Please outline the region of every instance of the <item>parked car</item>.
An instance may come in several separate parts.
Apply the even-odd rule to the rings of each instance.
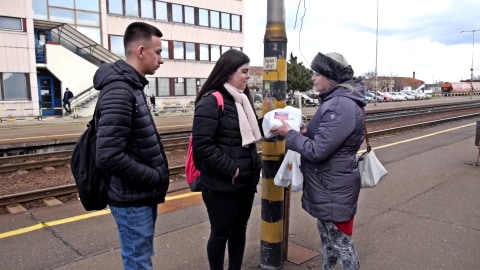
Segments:
[[[365,100],[368,104],[369,103],[374,101],[374,97],[371,95],[367,93],[365,93]]]
[[[384,100],[384,98],[382,96],[378,95],[378,91],[376,96],[375,92],[366,92],[366,94],[370,95],[373,99],[374,101],[375,99],[375,95],[377,98],[377,102],[383,102]]]
[[[258,93],[255,93],[253,96],[254,103],[255,102],[262,102],[262,95]]]
[[[411,91],[406,90],[404,90],[400,92],[404,95],[405,95],[407,100],[416,100],[417,98],[416,96],[411,93],[409,92]]]
[[[406,96],[401,93],[397,92],[391,92],[390,95],[392,96],[392,100],[395,101],[403,101],[407,100]]]
[[[392,97],[391,97],[390,93],[386,92],[377,91],[377,95],[379,95],[383,97],[384,101],[392,101]]]

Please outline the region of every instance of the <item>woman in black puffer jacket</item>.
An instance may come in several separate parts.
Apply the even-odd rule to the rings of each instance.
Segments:
[[[229,269],[241,269],[245,245],[247,223],[250,216],[257,185],[259,181],[261,168],[261,161],[257,153],[256,142],[261,139],[261,135],[247,83],[249,78],[249,57],[237,50],[229,50],[220,57],[207,80],[198,94],[195,103],[195,111],[192,130],[193,142],[193,156],[196,167],[201,172],[200,179],[203,199],[206,205],[211,225],[211,232],[207,247],[210,269],[223,269],[225,248],[228,241]],[[224,108],[219,108],[216,97],[211,93],[215,91],[221,92],[224,103]]]

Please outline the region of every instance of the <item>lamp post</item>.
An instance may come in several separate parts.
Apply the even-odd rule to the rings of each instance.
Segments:
[[[474,52],[475,36],[475,32],[480,31],[480,29],[475,29],[477,30],[463,30],[459,33],[470,32],[472,33],[472,56],[471,73],[471,81],[472,94],[473,94],[474,89],[473,86],[473,82],[474,74],[473,76],[474,60]],[[472,99],[472,95],[471,96]]]

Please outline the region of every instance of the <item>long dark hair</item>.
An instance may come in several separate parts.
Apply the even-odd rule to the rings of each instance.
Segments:
[[[199,101],[201,97],[210,91],[215,90],[222,91],[224,83],[227,82],[230,76],[231,75],[236,72],[239,67],[245,64],[250,63],[250,59],[247,55],[240,51],[235,49],[230,49],[221,55],[207,79],[201,88],[195,100],[195,105]],[[247,84],[244,92],[249,99],[251,104],[253,104],[249,89]]]

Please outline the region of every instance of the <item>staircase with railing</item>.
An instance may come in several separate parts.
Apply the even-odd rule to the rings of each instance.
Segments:
[[[67,24],[48,21],[34,20],[34,24],[35,28],[46,29],[50,30],[51,38],[51,42],[59,45],[94,65],[98,67],[104,63],[112,63],[118,60],[121,60],[121,58],[83,34],[73,27]],[[77,92],[71,102],[71,106],[76,111],[77,116],[82,114],[89,115],[93,114],[92,106],[85,106],[89,104],[94,103],[99,91],[95,90],[93,86],[85,85],[86,89],[80,92]],[[71,66],[75,67],[75,63],[71,63]],[[47,61],[46,65],[50,70],[49,65]],[[92,76],[87,79],[92,81]]]

